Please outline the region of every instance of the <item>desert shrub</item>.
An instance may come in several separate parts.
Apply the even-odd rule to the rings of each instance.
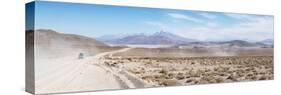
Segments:
[[[160,81],[160,85],[169,86],[176,86],[181,84],[176,80],[174,79],[165,79]]]
[[[217,75],[222,76],[226,76],[228,75],[224,73],[220,73]]]
[[[114,63],[110,64],[110,66],[115,67],[117,64],[117,62],[112,62]]]
[[[171,68],[170,71],[177,71],[177,69],[175,68]]]
[[[191,71],[190,74],[191,77],[200,77],[201,75],[199,72]]]
[[[184,82],[186,83],[190,83],[194,81],[190,79],[189,79],[188,79]]]
[[[224,82],[224,79],[220,77],[215,79],[216,83],[220,83]]]
[[[177,79],[181,80],[185,78],[184,74],[182,73],[178,73],[176,77]]]
[[[168,73],[165,78],[167,79],[171,79],[176,75],[173,73]]]
[[[195,65],[195,62],[191,62],[191,65]]]
[[[253,76],[252,75],[251,80],[258,80],[258,77],[257,76]]]
[[[198,80],[194,80],[194,84],[199,84],[201,82]]]
[[[225,79],[233,80],[231,81],[236,81],[235,77],[232,75],[229,76]]]
[[[209,81],[205,80],[201,80],[197,83],[200,84],[204,84],[211,83]]]
[[[132,73],[136,74],[140,74],[142,72],[138,71],[135,71]]]
[[[165,69],[162,69],[158,72],[162,74],[167,74],[169,72]]]
[[[247,77],[250,77],[255,76],[251,73],[247,74]]]
[[[265,80],[268,79],[264,76],[262,76],[258,79],[261,80]]]
[[[218,68],[214,68],[214,71],[218,71],[219,69]]]
[[[153,76],[144,76],[140,78],[143,78],[141,79],[148,80],[154,80],[156,78]]]
[[[192,77],[188,75],[184,78],[190,78]]]
[[[154,75],[155,80],[156,79],[160,79],[165,78],[165,75]]]
[[[211,83],[215,82],[214,78],[215,80],[215,77],[210,75],[211,76],[205,76],[200,79],[203,80],[207,81]]]
[[[107,61],[103,62],[107,65],[109,65],[111,64]]]
[[[127,71],[135,74],[138,74],[138,71],[134,69],[130,69]]]

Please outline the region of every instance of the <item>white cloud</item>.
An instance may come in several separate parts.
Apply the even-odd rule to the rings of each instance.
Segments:
[[[238,23],[230,27],[226,27],[223,25],[218,25],[214,23],[210,23],[210,25],[204,26],[188,27],[180,29],[182,30],[176,31],[174,32],[178,34],[178,35],[182,35],[186,37],[195,39],[204,40],[232,40],[236,39],[240,40],[257,41],[263,40],[268,38],[273,39],[273,17],[257,16],[256,17],[252,17],[250,21]],[[244,20],[249,17],[244,17],[242,18],[238,18]]]
[[[204,24],[208,27],[219,27],[220,26],[217,22],[211,21],[207,22]]]
[[[217,18],[217,16],[209,13],[200,13],[199,15],[203,16],[205,18],[213,20]]]
[[[264,16],[260,15],[256,15],[244,14],[240,14],[226,13],[228,14],[224,14],[224,15],[239,21],[254,22],[258,22],[259,20],[272,19],[272,17],[263,15]]]
[[[255,16],[251,15],[243,14],[240,14],[226,13],[227,14],[223,14],[225,15],[232,18],[239,20],[246,20],[251,19]]]
[[[191,21],[197,23],[201,22],[201,20],[187,15],[176,13],[168,13],[168,15],[176,19],[179,19]]]
[[[145,21],[144,24],[154,27],[161,29],[167,29],[167,26],[164,24],[160,22],[150,21]]]
[[[273,18],[268,16],[261,16],[241,15],[234,14],[236,15],[231,15],[231,18],[235,19],[235,23],[234,21],[232,26],[227,26],[222,22],[218,23],[218,21],[214,20],[208,20],[200,23],[200,25],[186,25],[182,26],[178,25],[173,25],[178,23],[168,23],[154,22],[148,21],[144,24],[148,25],[171,32],[184,37],[189,38],[208,41],[209,40],[241,40],[254,41],[258,41],[266,39],[273,39]],[[169,14],[175,18],[180,19],[190,20],[191,18],[190,18],[185,15],[177,14]],[[198,22],[197,19],[192,18],[194,21]],[[213,18],[215,17],[211,17],[209,18]]]

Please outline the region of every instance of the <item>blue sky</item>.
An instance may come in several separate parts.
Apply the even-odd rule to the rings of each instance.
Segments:
[[[228,13],[208,12],[199,11],[177,10],[166,9],[146,8],[127,7],[102,5],[86,4],[64,3],[58,3],[42,1],[36,1],[35,18],[35,29],[52,29],[59,32],[66,33],[83,35],[93,37],[99,37],[105,35],[124,35],[144,33],[145,34],[150,34],[161,31],[161,30],[173,33],[184,37],[201,40],[233,40],[235,39],[253,41],[257,41],[265,39],[273,39],[273,16],[259,15],[235,14]]]

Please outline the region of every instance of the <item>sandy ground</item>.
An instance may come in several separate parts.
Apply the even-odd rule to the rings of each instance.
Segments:
[[[66,58],[62,58],[54,60],[45,60],[44,65],[36,66],[35,83],[35,90],[36,94],[53,93],[84,91],[103,90],[118,89],[129,88],[144,87],[144,84],[128,74],[124,71],[110,68],[103,63],[103,57],[108,55],[109,56],[113,55],[113,54],[130,50],[130,48],[124,48],[124,49],[108,52],[101,53],[94,56],[87,57],[83,59],[73,58],[72,57]],[[46,69],[39,69],[44,68]],[[60,62],[58,63],[55,62]]]
[[[122,49],[105,52],[97,54],[94,56],[87,56],[83,59],[78,59],[78,56],[71,56],[56,58],[44,58],[39,56],[40,60],[36,60],[35,69],[35,90],[36,94],[57,93],[68,92],[85,91],[106,90],[149,87],[168,86],[187,85],[213,83],[221,83],[241,81],[266,80],[273,80],[273,56],[231,56],[187,57],[171,57],[173,54],[168,53],[169,57],[161,57],[167,53],[164,51],[151,52],[151,49],[123,48]],[[269,51],[268,55],[273,55]],[[74,54],[66,54],[69,55],[76,55]],[[153,55],[153,57],[149,56],[148,55]],[[142,54],[148,54],[147,56]],[[43,54],[42,52],[38,54]]]
[[[273,56],[222,56],[218,57],[185,57],[181,58],[177,57],[170,57],[166,58],[156,57],[108,57],[105,63],[113,67],[118,68],[122,67],[123,69],[128,71],[137,76],[144,81],[154,87],[161,86],[171,86],[188,85],[199,84],[222,83],[244,81],[268,80],[272,80],[274,76],[273,75]]]

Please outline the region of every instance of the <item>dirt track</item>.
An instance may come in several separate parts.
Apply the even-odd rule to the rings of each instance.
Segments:
[[[130,49],[131,48],[124,48],[124,49],[108,52],[101,53],[91,57],[86,57],[85,59],[68,61],[60,63],[62,65],[56,65],[56,67],[51,67],[49,71],[45,71],[39,75],[37,73],[36,80],[36,92],[37,94],[46,93],[53,93],[81,91],[102,90],[117,89],[130,88],[143,87],[144,85],[133,77],[125,73],[121,69],[117,70],[109,67],[102,62],[104,62],[103,57],[108,55],[109,56],[113,55],[113,54],[126,51]],[[138,84],[134,83],[134,82],[138,81]]]

